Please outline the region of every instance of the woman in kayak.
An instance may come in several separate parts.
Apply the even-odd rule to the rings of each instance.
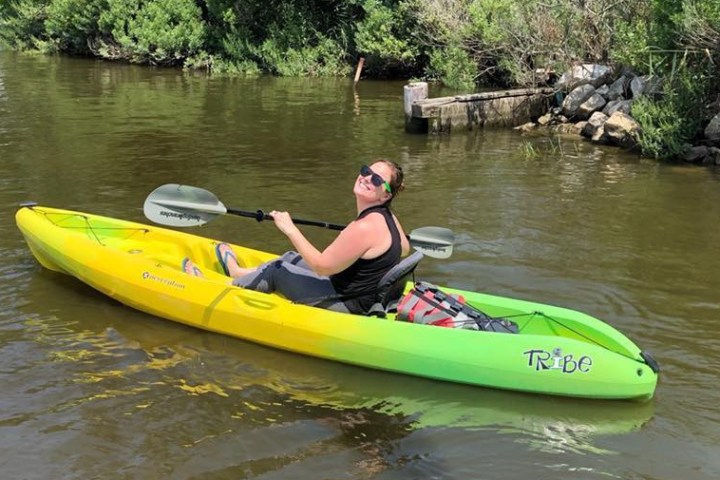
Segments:
[[[269,213],[278,229],[288,237],[296,251],[286,253],[277,259],[254,268],[243,268],[229,245],[223,242],[216,246],[216,254],[227,275],[233,277],[233,285],[267,293],[278,292],[294,302],[307,303],[337,311],[355,313],[367,313],[374,303],[376,287],[381,279],[411,248],[401,225],[389,208],[392,200],[404,187],[402,169],[394,162],[380,158],[370,166],[362,166],[353,187],[358,215],[323,251],[318,250],[303,234],[293,222],[287,211],[273,211]],[[182,267],[185,272],[192,275],[203,275],[189,259],[184,259]]]

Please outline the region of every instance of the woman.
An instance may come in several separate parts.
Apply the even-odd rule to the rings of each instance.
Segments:
[[[234,285],[267,293],[277,292],[289,299],[301,303],[312,303],[331,310],[362,314],[367,313],[375,302],[375,288],[380,280],[410,249],[408,240],[399,222],[389,208],[391,202],[404,187],[402,169],[394,162],[379,158],[370,167],[362,166],[353,188],[358,214],[356,219],[348,225],[328,247],[321,251],[311,244],[293,222],[289,214],[283,211],[270,212],[278,229],[286,235],[295,248],[296,252],[288,252],[278,259],[251,269],[240,267],[237,258],[228,244],[222,243],[216,246],[217,256],[226,273],[233,278]],[[186,258],[183,262],[183,270],[190,275],[202,275],[198,268]]]

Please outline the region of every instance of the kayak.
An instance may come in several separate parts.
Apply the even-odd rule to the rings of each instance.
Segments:
[[[463,384],[552,395],[606,399],[652,399],[660,371],[654,359],[611,325],[581,312],[555,306],[481,293],[444,288],[444,292],[462,295],[467,303],[494,318],[511,319],[517,326],[517,334],[433,326],[397,320],[392,312],[385,318],[340,313],[291,302],[277,294],[268,294],[232,286],[215,255],[217,240],[155,226],[85,213],[27,204],[16,212],[16,222],[34,256],[43,267],[69,275],[123,304],[158,317],[283,350],[369,368]],[[232,244],[241,265],[251,267],[278,257],[274,254]],[[188,275],[180,269],[184,257],[190,258],[204,273],[204,277]],[[407,282],[406,293],[414,284]]]

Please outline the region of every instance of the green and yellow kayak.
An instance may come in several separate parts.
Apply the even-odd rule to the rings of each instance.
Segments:
[[[650,399],[655,391],[659,370],[654,360],[614,327],[586,314],[564,308],[486,294],[449,289],[444,290],[463,295],[467,302],[493,317],[511,318],[520,328],[517,334],[446,328],[396,321],[392,315],[385,319],[339,313],[291,302],[276,294],[266,294],[232,286],[222,273],[214,252],[215,240],[167,229],[90,214],[38,206],[24,206],[17,211],[16,222],[34,256],[46,268],[72,276],[121,303],[156,316],[206,330],[289,351],[360,366],[457,383],[554,395],[611,399]],[[272,254],[233,244],[237,256],[245,266],[254,266],[277,257]],[[186,275],[180,268],[183,257],[191,257],[205,272],[204,278]]]

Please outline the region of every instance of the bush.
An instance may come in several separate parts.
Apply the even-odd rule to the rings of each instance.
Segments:
[[[98,36],[98,18],[102,10],[107,8],[107,0],[52,0],[46,9],[47,17],[45,24],[46,34],[54,51],[60,51],[72,54],[91,54],[87,39]]]
[[[0,43],[15,49],[24,50],[37,48],[45,41],[45,21],[47,17],[46,9],[50,0],[1,0],[0,5]]]
[[[717,77],[720,73],[720,4],[715,0],[696,0],[687,4],[682,16],[677,19],[681,26],[680,41],[681,47],[690,51],[696,52],[696,62],[702,62],[706,65],[700,67],[710,76]],[[716,81],[706,83],[707,88],[705,95],[708,102],[715,99],[720,93],[720,84]],[[716,106],[715,112],[719,111]]]
[[[348,20],[353,2],[335,1],[324,2],[302,1],[254,1],[238,2],[230,0],[207,1],[208,49],[217,55],[213,65],[213,71],[251,73],[259,68],[266,72],[287,76],[309,75],[314,76],[333,76],[349,74],[348,32],[352,22]]]
[[[703,104],[708,83],[710,79],[702,72],[688,65],[688,55],[674,54],[670,67],[665,69],[663,93],[657,96],[643,96],[635,100],[632,107],[632,115],[642,128],[638,141],[644,155],[660,159],[669,159],[682,154],[687,143],[691,143],[701,130],[707,119],[700,112],[705,111]]]
[[[261,61],[265,70],[284,76],[334,76],[345,75],[349,73],[349,66],[346,60],[346,51],[339,43],[319,33],[306,18],[301,18],[299,22],[295,11],[288,9],[274,22],[268,27],[266,39],[258,47],[251,50]]]
[[[194,0],[111,0],[108,9],[100,13],[98,22],[99,28],[105,35],[97,41],[93,48],[94,52],[104,58],[128,60],[137,63],[148,63],[156,65],[181,65],[185,59],[199,53],[204,45],[205,31],[200,9]]]
[[[365,16],[358,26],[355,36],[356,47],[358,55],[366,58],[366,70],[377,76],[410,75],[422,71],[422,67],[425,61],[422,52],[422,47],[416,42],[417,37],[414,33],[418,27],[414,19],[413,11],[420,6],[415,0],[402,1],[392,8],[376,0],[367,0],[363,5]]]
[[[581,2],[566,0],[549,0],[542,2],[523,2],[516,0],[470,0],[466,2],[449,2],[445,0],[429,0],[420,4],[419,18],[427,41],[436,50],[441,47],[458,46],[476,63],[476,77],[479,82],[489,85],[532,85],[536,83],[536,69],[562,71],[575,61],[611,62],[610,54],[616,43],[615,30],[618,25],[631,25],[641,20],[647,9],[647,0],[619,0],[608,6],[604,0],[588,0]]]
[[[477,73],[477,65],[464,48],[458,45],[448,46],[441,50],[434,50],[430,55],[430,67],[427,73],[432,77],[440,79],[442,83],[452,88],[461,89],[471,89],[474,87]]]
[[[350,66],[345,62],[343,51],[336,42],[326,38],[317,38],[308,45],[295,47],[285,45],[285,40],[282,35],[275,36],[273,35],[262,44],[257,51],[265,65],[266,69],[282,76],[335,76],[348,75]]]

